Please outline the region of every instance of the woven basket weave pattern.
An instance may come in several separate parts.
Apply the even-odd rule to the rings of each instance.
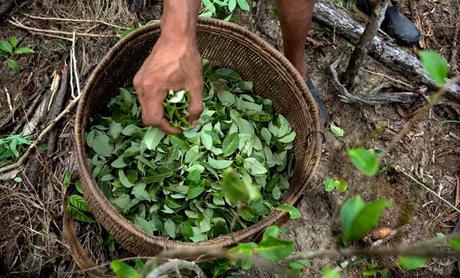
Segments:
[[[199,19],[197,37],[199,50],[203,58],[208,59],[213,65],[231,68],[239,72],[245,80],[253,80],[255,93],[272,100],[276,111],[284,115],[290,122],[297,134],[293,152],[295,156],[294,176],[290,179],[290,188],[283,198],[283,203],[296,204],[305,190],[309,180],[313,175],[319,161],[320,155],[319,119],[314,101],[301,77],[290,63],[278,52],[255,35],[234,24],[210,19]],[[283,223],[287,218],[285,213],[275,211],[257,223],[245,229],[210,240],[197,243],[181,242],[154,236],[149,236],[118,213],[105,197],[93,177],[87,159],[86,145],[84,139],[85,131],[90,117],[103,109],[120,87],[132,86],[132,79],[149,53],[160,34],[160,26],[158,22],[134,32],[116,44],[104,58],[88,79],[77,111],[75,132],[80,171],[85,196],[97,221],[105,227],[123,247],[137,254],[152,256],[166,248],[213,247],[217,248],[230,246],[242,241],[252,240],[270,225]]]

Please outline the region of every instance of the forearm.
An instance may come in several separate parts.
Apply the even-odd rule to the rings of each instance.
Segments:
[[[196,27],[197,19],[201,5],[201,0],[164,0],[163,13],[161,21],[162,38],[172,41],[195,40],[196,34]]]

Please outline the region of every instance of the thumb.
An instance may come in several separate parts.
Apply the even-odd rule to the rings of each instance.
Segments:
[[[189,115],[188,120],[190,124],[194,125],[195,123],[199,118],[203,110],[203,103],[202,99],[203,89],[203,84],[201,79],[200,77],[199,82],[198,82],[192,86],[189,87],[190,100],[188,109]]]

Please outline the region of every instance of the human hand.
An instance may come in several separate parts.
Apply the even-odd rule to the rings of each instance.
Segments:
[[[171,39],[164,36],[160,36],[151,53],[135,76],[133,82],[135,88],[138,95],[141,106],[142,119],[144,124],[155,126],[167,133],[172,134],[178,134],[182,130],[172,127],[170,123],[166,118],[164,114],[163,102],[169,90],[175,90],[187,89],[189,93],[190,99],[188,110],[189,113],[188,120],[193,126],[203,112],[202,93],[203,89],[202,70],[202,60],[197,47],[196,40],[192,38]]]

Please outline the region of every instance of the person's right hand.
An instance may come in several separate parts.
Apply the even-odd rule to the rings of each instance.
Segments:
[[[202,96],[203,87],[202,72],[202,60],[197,48],[196,40],[193,38],[188,38],[170,39],[160,36],[151,53],[135,76],[133,82],[136,91],[138,95],[141,106],[142,119],[144,124],[155,126],[167,133],[174,134],[180,133],[181,129],[173,128],[164,115],[163,103],[168,91],[185,89],[189,91],[190,99],[188,110],[189,114],[188,120],[193,126],[200,116],[203,109]]]

